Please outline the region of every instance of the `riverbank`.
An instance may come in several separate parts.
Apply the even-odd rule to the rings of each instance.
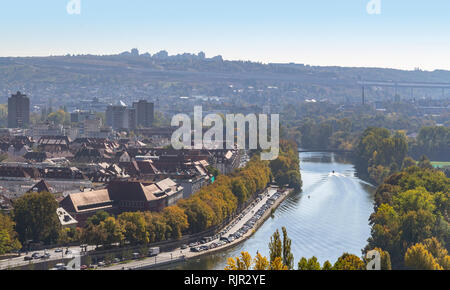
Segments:
[[[226,267],[228,257],[238,257],[243,250],[254,256],[258,253],[269,258],[270,253],[268,247],[270,238],[276,230],[285,227],[292,242],[291,248],[297,263],[301,257],[316,256],[321,264],[328,260],[334,263],[345,252],[360,255],[361,251],[366,245],[371,233],[371,228],[368,221],[373,211],[373,197],[374,187],[359,178],[356,174],[354,166],[350,159],[339,154],[324,152],[300,153],[300,161],[303,185],[301,194],[290,194],[278,207],[274,214],[274,218],[268,218],[250,238],[236,246],[220,252],[184,262],[163,267],[160,269],[187,270],[220,270]]]
[[[245,214],[236,218],[225,227],[226,231],[221,237],[229,236],[238,231],[254,218],[256,213],[266,205],[269,201],[273,201],[264,211],[262,214],[248,231],[240,237],[233,240],[228,243],[200,252],[193,252],[188,249],[183,251],[179,248],[173,251],[162,253],[156,257],[148,258],[142,260],[129,262],[130,263],[113,265],[102,269],[109,270],[141,270],[162,267],[171,264],[183,262],[188,260],[195,259],[229,249],[245,241],[255,234],[259,227],[271,216],[273,211],[293,192],[293,189],[286,189],[281,191],[277,188],[269,187],[265,192],[260,200],[256,204],[252,204],[244,210]],[[220,242],[220,238],[203,245],[208,247]],[[274,200],[275,196],[279,196]]]

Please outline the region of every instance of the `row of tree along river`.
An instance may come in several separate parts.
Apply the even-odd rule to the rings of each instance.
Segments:
[[[227,250],[166,267],[163,269],[209,270],[224,269],[228,257],[239,256],[241,251],[248,251],[253,257],[258,251],[264,256],[269,256],[268,245],[271,236],[275,230],[285,226],[292,241],[292,252],[296,258],[316,256],[321,263],[327,260],[334,262],[345,252],[353,253],[361,257],[361,250],[367,243],[370,233],[369,218],[373,211],[373,199],[374,187],[357,177],[354,166],[344,155],[328,152],[306,152],[300,154],[303,191],[291,194],[277,209],[272,218],[268,219],[250,239]]]

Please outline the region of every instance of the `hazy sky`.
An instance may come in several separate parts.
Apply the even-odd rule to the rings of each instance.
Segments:
[[[268,62],[293,62],[317,65],[370,66],[412,69],[418,67],[425,69],[450,69],[450,0],[381,0],[381,15],[369,14],[366,9],[369,0],[226,0],[219,1],[213,0],[81,0],[81,14],[69,15],[65,7],[71,0],[0,0],[0,56],[42,56],[68,54],[113,54],[136,47],[142,52],[155,53],[160,50],[166,50],[171,54],[204,51],[208,57],[220,54],[226,59],[235,59]]]

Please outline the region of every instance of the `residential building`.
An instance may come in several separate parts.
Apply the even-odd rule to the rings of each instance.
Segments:
[[[14,95],[14,93],[8,100],[8,128],[25,128],[29,126],[30,120],[30,99],[25,95],[18,92]]]
[[[136,109],[127,107],[121,100],[117,105],[111,105],[107,107],[106,112],[106,125],[111,127],[115,130],[125,129],[128,130],[132,130],[136,128]]]
[[[144,100],[140,100],[139,102],[134,102],[132,107],[136,109],[136,114],[137,126],[144,128],[147,128],[152,127],[154,120],[154,104]]]

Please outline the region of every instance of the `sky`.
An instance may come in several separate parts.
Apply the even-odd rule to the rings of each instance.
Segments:
[[[291,62],[322,66],[381,67],[408,69],[420,68],[425,70],[444,69],[450,70],[450,0],[237,0],[166,0],[162,1],[144,0],[0,0],[0,56],[42,56],[70,54],[115,54],[135,48],[153,54],[161,50],[167,50],[169,54],[205,52],[208,58],[219,54],[228,60],[247,60],[263,62]],[[80,14],[76,9],[66,10],[70,1],[80,1]],[[367,6],[371,1],[380,2],[380,13],[376,15],[377,5],[368,10]]]

